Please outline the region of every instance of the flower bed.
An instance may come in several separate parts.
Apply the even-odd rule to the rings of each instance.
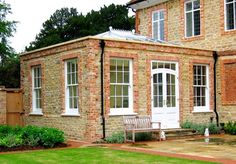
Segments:
[[[14,127],[10,126],[2,125],[0,127],[0,151],[22,150],[23,150],[43,148],[49,148],[66,146],[66,144],[64,144],[65,139],[63,131],[54,128],[40,127],[35,126],[17,127],[19,126]]]

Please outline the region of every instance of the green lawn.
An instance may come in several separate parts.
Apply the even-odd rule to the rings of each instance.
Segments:
[[[56,150],[43,150],[35,151],[21,152],[6,154],[0,154],[0,164],[25,164],[40,163],[49,164],[53,163],[58,164],[63,163],[76,163],[74,164],[81,163],[98,163],[102,164],[113,163],[113,164],[122,163],[148,164],[155,163],[161,164],[166,163],[170,164],[174,163],[179,164],[190,164],[188,163],[198,164],[209,163],[206,162],[190,160],[175,158],[153,155],[123,151],[117,150],[113,150],[108,148],[96,147],[88,147],[86,148],[72,148]]]

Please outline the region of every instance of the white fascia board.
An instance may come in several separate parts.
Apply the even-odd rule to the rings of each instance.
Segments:
[[[147,8],[152,6],[157,5],[164,2],[169,1],[167,0],[145,0],[147,1],[142,1],[142,2],[131,5],[130,6],[131,8],[137,10]]]

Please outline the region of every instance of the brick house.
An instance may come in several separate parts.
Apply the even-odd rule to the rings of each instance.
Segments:
[[[152,0],[132,0],[127,4],[136,12],[136,33],[111,29],[107,32],[96,36],[90,36],[25,53],[21,55],[21,86],[24,92],[23,99],[25,114],[24,119],[26,124],[56,127],[65,131],[69,138],[94,141],[115,132],[123,130],[122,115],[150,115],[154,121],[162,121],[162,128],[180,128],[181,123],[187,120],[199,123],[207,123],[211,121],[220,122],[226,122],[230,120],[236,120],[236,111],[234,110],[236,102],[236,83],[234,82],[236,70],[236,19],[235,12],[236,0]]]

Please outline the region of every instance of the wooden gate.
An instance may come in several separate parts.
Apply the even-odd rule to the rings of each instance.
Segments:
[[[6,117],[7,125],[11,125],[13,126],[17,125],[21,126],[25,125],[23,123],[23,117],[22,117],[24,113],[23,111],[22,98],[22,94],[21,90],[12,89],[6,89],[6,113],[7,113]]]

